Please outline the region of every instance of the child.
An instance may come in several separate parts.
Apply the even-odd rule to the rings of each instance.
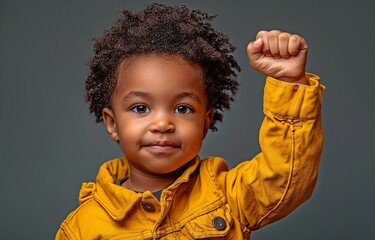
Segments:
[[[99,171],[96,183],[84,183],[80,193],[80,206],[67,217],[58,230],[56,239],[243,239],[249,239],[251,231],[258,229],[287,215],[311,196],[316,181],[323,140],[320,115],[321,96],[324,89],[317,76],[305,73],[307,46],[302,37],[279,31],[259,31],[255,41],[248,45],[247,51],[251,67],[267,75],[264,93],[264,112],[266,116],[260,131],[260,141],[262,152],[250,161],[245,161],[229,171],[224,160],[218,157],[211,157],[201,160],[198,155],[204,138],[209,129],[216,130],[216,123],[222,119],[222,111],[229,108],[238,87],[235,77],[239,66],[231,54],[235,50],[225,35],[214,30],[210,23],[213,17],[199,11],[189,11],[185,6],[171,7],[152,3],[140,12],[123,11],[123,16],[100,38],[96,39],[94,50],[95,54],[90,63],[91,72],[86,82],[86,99],[98,122],[103,120],[110,136],[119,145],[127,157],[115,159],[104,164]]]

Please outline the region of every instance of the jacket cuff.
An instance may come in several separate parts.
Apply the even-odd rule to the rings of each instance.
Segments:
[[[320,78],[316,75],[310,73],[306,73],[306,77],[308,81],[309,85],[300,84],[284,82],[268,76],[266,80],[264,91],[263,107],[265,113],[269,113],[283,117],[295,119],[312,119],[317,118],[320,114],[322,95],[326,87],[320,84]]]

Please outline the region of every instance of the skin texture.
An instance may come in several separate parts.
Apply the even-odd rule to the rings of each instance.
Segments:
[[[177,55],[169,55],[161,53],[135,55],[123,60],[118,67],[117,84],[111,98],[111,106],[103,109],[102,114],[109,134],[114,141],[118,142],[129,162],[131,175],[128,180],[124,182],[124,187],[137,191],[149,190],[154,192],[164,188],[175,181],[184,170],[184,166],[197,156],[212,119],[214,111],[208,107],[208,98],[204,85],[204,72],[202,67],[185,60]],[[249,43],[247,50],[250,65],[256,70],[267,75],[289,83],[307,84],[305,77],[305,69],[307,54],[307,45],[304,39],[299,36],[274,30],[269,32],[261,31],[256,35],[257,40]]]
[[[119,67],[117,86],[111,100],[113,109],[107,108],[103,109],[104,120],[109,133],[113,140],[118,141],[121,148],[129,160],[131,171],[131,176],[125,183],[126,187],[139,191],[149,190],[156,191],[161,189],[173,182],[180,174],[182,167],[196,157],[201,147],[203,139],[210,125],[213,114],[212,109],[208,108],[207,96],[204,87],[204,78],[203,69],[199,66],[191,63],[175,55],[153,54],[147,54],[124,60]],[[156,185],[150,189],[150,184]]]
[[[256,37],[256,41],[249,43],[247,50],[250,65],[256,70],[267,75],[283,81],[294,83],[307,84],[305,76],[305,68],[306,64],[308,47],[305,40],[300,36],[276,30],[269,31],[271,32],[263,31],[259,32]]]

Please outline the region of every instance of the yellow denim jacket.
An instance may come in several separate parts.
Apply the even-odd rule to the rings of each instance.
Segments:
[[[81,239],[85,240],[96,239],[206,239],[249,239],[251,231],[258,229],[285,216],[310,197],[316,182],[323,141],[321,121],[321,100],[324,89],[316,75],[307,74],[310,86],[287,83],[268,77],[264,91],[264,109],[265,117],[260,130],[260,143],[262,151],[251,160],[245,161],[229,171],[225,161],[218,157],[209,157],[203,160],[196,157],[182,175],[171,185],[163,191],[159,202],[151,192],[137,193],[115,184],[114,181],[129,175],[129,170],[126,159],[115,159],[104,164],[99,171],[96,183],[84,183],[81,190],[79,207],[69,215],[61,225],[56,235],[56,240],[67,239]]]

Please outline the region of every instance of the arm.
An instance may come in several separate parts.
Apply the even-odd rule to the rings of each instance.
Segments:
[[[226,178],[227,199],[234,213],[242,224],[253,230],[280,219],[288,214],[310,197],[315,186],[323,142],[323,136],[320,117],[321,95],[324,89],[320,84],[317,76],[305,74],[305,68],[307,52],[307,45],[302,37],[276,31],[266,32],[261,31],[257,36],[258,40],[249,44],[248,51],[250,63],[255,69],[268,75],[264,92],[264,109],[265,117],[260,132],[260,143],[262,152],[251,161],[244,162],[229,172]]]

